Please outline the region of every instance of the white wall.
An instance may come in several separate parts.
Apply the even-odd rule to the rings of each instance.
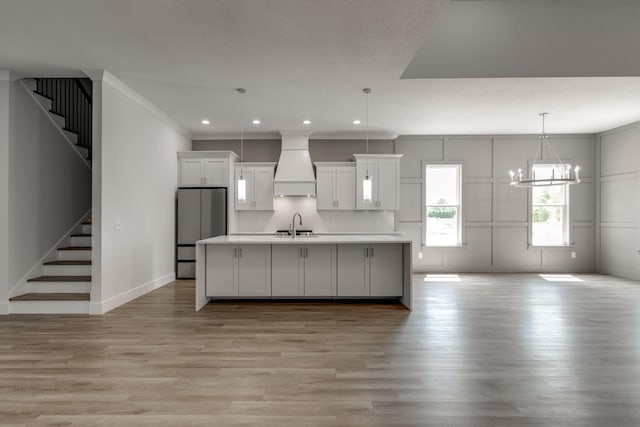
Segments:
[[[10,72],[7,70],[0,70],[0,314],[9,314],[9,308],[8,299],[9,283],[9,139],[10,103]]]
[[[175,214],[175,194],[177,186],[177,151],[191,150],[191,140],[163,113],[113,76],[105,72],[100,80],[94,79],[94,84],[100,87],[93,93],[100,98],[101,122],[98,127],[100,135],[93,163],[101,164],[93,170],[97,176],[95,189],[99,194],[99,202],[93,206],[95,210],[99,204],[99,214],[94,216],[97,247],[93,254],[100,259],[93,272],[99,276],[94,282],[92,294],[92,313],[105,312],[174,279]]]
[[[21,83],[16,81],[11,84],[9,173],[9,282],[10,288],[20,282],[56,244],[91,209],[91,170],[38,105]]]
[[[598,179],[597,183],[598,203],[598,233],[597,237],[598,249],[598,272],[639,280],[640,278],[640,122],[606,132],[598,136]]]
[[[572,222],[571,234],[572,248],[541,249],[528,246],[531,225],[529,211],[530,201],[529,190],[508,186],[508,171],[533,159],[538,142],[537,136],[515,136],[423,136],[399,137],[396,143],[396,152],[404,154],[401,160],[401,209],[397,216],[397,229],[406,233],[414,242],[414,270],[435,272],[442,271],[466,272],[521,271],[589,272],[594,270],[593,229],[593,190],[594,136],[552,136],[551,142],[561,158],[580,165],[583,183],[570,188],[570,199]],[[424,241],[423,212],[423,161],[462,163],[463,175],[462,193],[463,231],[463,248],[426,248],[422,246]],[[571,252],[576,252],[576,259],[571,258]],[[417,255],[422,251],[422,259]]]

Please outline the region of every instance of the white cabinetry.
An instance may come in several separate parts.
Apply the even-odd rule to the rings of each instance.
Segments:
[[[238,163],[235,167],[235,179],[236,191],[235,210],[274,210],[273,186],[274,178],[275,163]],[[243,201],[238,199],[238,191],[237,184],[241,174],[246,182],[246,200]]]
[[[398,297],[403,295],[403,249],[401,244],[373,244],[369,245],[357,244],[345,244],[337,246],[337,296],[346,296]]]
[[[277,297],[293,297],[300,296],[313,297],[336,296],[336,245],[272,245],[272,296]]]
[[[326,163],[315,163],[316,168],[317,194],[317,210],[355,210],[356,190],[356,169],[354,163]]]
[[[356,209],[361,210],[400,210],[400,159],[402,155],[369,155],[355,154],[357,174],[356,175]],[[372,197],[370,202],[363,200],[363,179],[368,174],[372,180]]]
[[[271,245],[245,244],[242,245],[208,245],[206,249],[206,297],[271,297]]]
[[[179,187],[228,187],[229,183],[229,171],[230,165],[238,159],[235,153],[227,151],[195,151],[190,152],[178,152],[179,172]]]

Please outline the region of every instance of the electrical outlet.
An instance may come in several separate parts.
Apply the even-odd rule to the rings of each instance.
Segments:
[[[576,258],[576,252],[571,252],[571,258],[574,259]]]
[[[419,252],[418,253],[418,259],[423,259],[423,252],[421,251]]]
[[[121,223],[119,220],[115,222],[115,227],[114,227],[116,231],[120,231],[122,227],[121,224]]]

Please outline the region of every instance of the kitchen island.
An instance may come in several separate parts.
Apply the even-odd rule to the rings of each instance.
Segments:
[[[291,238],[269,235],[237,235],[221,236],[198,241],[196,245],[196,288],[195,309],[199,310],[210,301],[216,299],[288,299],[384,299],[396,299],[411,311],[412,307],[411,276],[411,240],[397,234],[331,234]]]

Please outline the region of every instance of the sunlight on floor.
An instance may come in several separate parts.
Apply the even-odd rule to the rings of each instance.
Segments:
[[[547,281],[552,282],[583,282],[583,280],[577,277],[570,274],[540,274],[539,276]]]
[[[460,278],[458,274],[427,274],[424,279],[424,282],[461,282]]]

